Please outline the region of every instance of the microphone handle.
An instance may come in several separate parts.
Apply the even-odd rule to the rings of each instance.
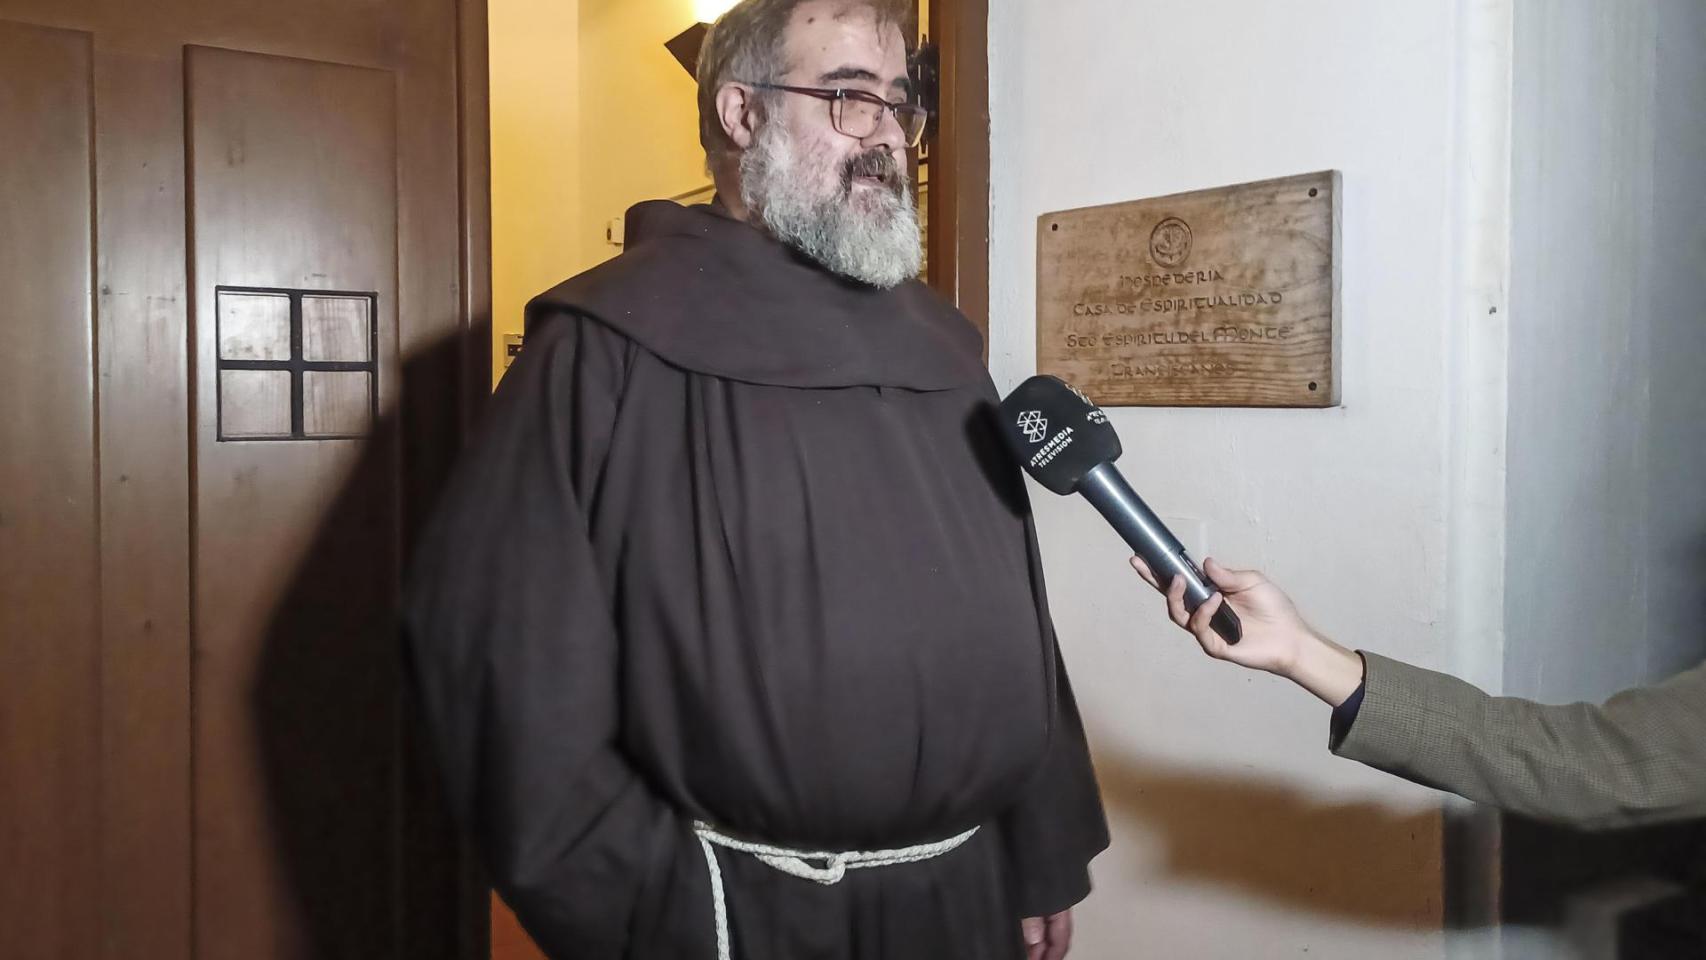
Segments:
[[[1185,578],[1184,604],[1192,613],[1215,592],[1177,539],[1145,504],[1111,462],[1104,462],[1091,469],[1076,488],[1108,521],[1126,542],[1147,564],[1164,591],[1178,575]],[[1212,628],[1229,644],[1237,644],[1241,638],[1241,623],[1224,599],[1211,621]]]

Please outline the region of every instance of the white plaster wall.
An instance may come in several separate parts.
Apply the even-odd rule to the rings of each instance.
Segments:
[[[1706,429],[1706,313],[1698,293],[1706,252],[1706,6],[1663,0],[1602,4],[1517,0],[1515,33],[1509,494],[1510,539],[1506,679],[1510,691],[1552,700],[1595,698],[1698,662],[1706,649]]]
[[[1034,372],[1035,218],[1043,212],[1330,168],[1343,170],[1343,406],[1328,411],[1131,409],[1114,410],[1128,478],[1196,553],[1267,570],[1321,628],[1343,641],[1497,683],[1500,664],[1505,265],[1509,2],[1414,3],[1103,0],[993,3],[991,11],[992,219],[991,367],[1003,388]],[[1096,751],[1116,838],[1094,869],[1098,889],[1079,911],[1078,957],[1434,957],[1464,953],[1442,930],[1439,798],[1327,754],[1327,709],[1283,682],[1210,661],[1165,621],[1160,598],[1145,591],[1123,563],[1127,552],[1087,505],[1034,489],[1055,617]]]
[[[1697,291],[1706,263],[1706,59],[1706,6],[1665,0],[1611,5],[1565,4],[1521,0],[1517,5],[1513,189],[1510,531],[1507,680],[1512,691],[1552,699],[1596,697],[1699,661],[1706,648],[1706,485],[1700,481],[1706,462],[1706,315]]]
[[[1650,514],[1645,478],[1651,445],[1650,400],[1654,186],[1653,76],[1656,44],[1653,3],[1597,4],[1518,0],[1516,10],[1513,130],[1509,511],[1506,689],[1519,695],[1560,700],[1599,697],[1647,677],[1646,563]]]
[[[1516,0],[1514,29],[1508,513],[1505,690],[1551,702],[1603,698],[1620,688],[1666,675],[1706,658],[1706,380],[1706,315],[1698,292],[1706,258],[1706,7],[1690,0],[1633,0],[1616,4]],[[1538,946],[1526,937],[1505,943],[1507,959],[1609,956],[1596,944],[1625,895],[1619,876],[1662,876],[1685,835],[1589,846],[1558,832],[1513,823],[1504,835],[1504,894],[1511,923],[1529,922],[1555,912],[1571,915],[1569,945]]]
[[[1706,369],[1706,299],[1701,296],[1701,278],[1706,276],[1706,48],[1706,3],[1671,0],[1658,6],[1654,122],[1656,132],[1651,317],[1648,352],[1651,357],[1648,500],[1651,518],[1648,546],[1649,676],[1668,674],[1706,658]]]

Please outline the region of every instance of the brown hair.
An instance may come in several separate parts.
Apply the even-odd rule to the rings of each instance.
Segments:
[[[795,9],[808,0],[742,0],[719,18],[704,39],[697,64],[700,141],[708,157],[731,152],[731,145],[718,116],[716,99],[719,88],[731,81],[770,83],[779,81],[789,68],[784,61],[785,29]],[[905,0],[845,0],[841,9],[866,8],[874,12],[879,27],[894,24],[899,25],[910,49],[913,42],[908,32],[914,13],[914,4]],[[760,102],[766,102],[770,91],[759,91]]]

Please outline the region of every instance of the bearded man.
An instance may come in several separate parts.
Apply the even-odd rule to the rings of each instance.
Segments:
[[[719,198],[704,208],[645,202],[629,212],[624,254],[539,296],[528,307],[526,344],[420,544],[405,608],[413,667],[458,813],[475,832],[497,889],[551,957],[782,960],[983,960],[1064,955],[1072,906],[1088,893],[1087,863],[1108,841],[1087,749],[1050,624],[1024,487],[996,432],[994,395],[971,324],[917,281],[921,244],[903,156],[921,134],[925,114],[911,101],[901,12],[866,0],[746,0],[712,28],[699,67],[701,134]]]

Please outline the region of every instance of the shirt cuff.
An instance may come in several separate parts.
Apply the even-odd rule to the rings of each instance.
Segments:
[[[1366,688],[1366,660],[1362,666],[1364,679],[1350,696],[1332,711],[1330,722],[1330,730],[1329,749],[1336,751],[1350,731],[1360,711]]]

